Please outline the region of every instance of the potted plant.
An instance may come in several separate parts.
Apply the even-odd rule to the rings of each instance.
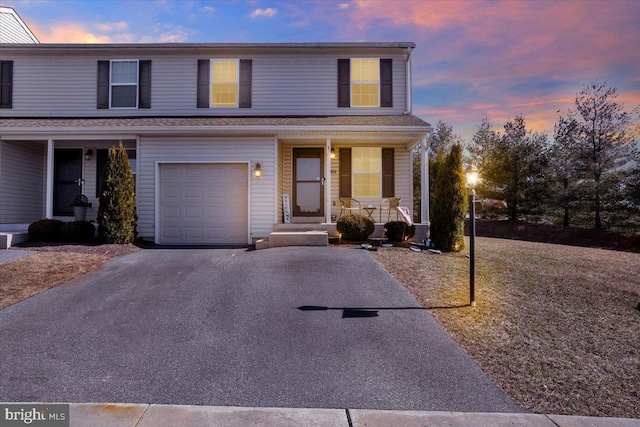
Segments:
[[[71,205],[73,209],[74,213],[75,221],[85,221],[87,208],[92,205],[88,201],[87,197],[81,193],[75,197]]]

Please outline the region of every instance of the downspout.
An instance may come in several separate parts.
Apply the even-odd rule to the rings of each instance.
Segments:
[[[53,139],[47,139],[46,177],[45,213],[45,217],[49,219],[53,218],[53,199],[54,163],[54,143]]]
[[[412,77],[411,70],[411,55],[413,48],[409,47],[408,49],[406,65],[406,108],[403,114],[408,115],[412,114],[412,100],[411,89],[412,85],[411,78]]]

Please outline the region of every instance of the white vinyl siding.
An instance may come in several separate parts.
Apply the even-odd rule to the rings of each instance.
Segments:
[[[22,24],[12,9],[0,6],[0,43],[37,43],[37,41],[23,23]]]
[[[176,54],[161,56],[144,55],[136,52],[135,60],[152,60],[151,96],[153,103],[149,109],[96,109],[97,61],[112,55],[96,56],[87,55],[71,56],[58,55],[42,56],[25,55],[15,56],[3,55],[3,60],[14,60],[13,109],[0,111],[1,117],[32,117],[36,116],[83,117],[180,115],[184,116],[213,115],[229,116],[304,115],[377,115],[402,114],[406,108],[406,62],[404,56],[380,54],[393,59],[393,108],[372,108],[366,107],[346,109],[337,107],[337,60],[341,55],[240,55],[237,59],[252,59],[252,109],[221,108],[197,109],[197,62],[203,55]]]
[[[6,224],[17,223],[30,223],[43,218],[45,214],[45,165],[46,145],[40,142],[20,141],[1,141],[0,156],[0,223]]]
[[[141,237],[154,240],[155,236],[156,180],[156,163],[242,163],[247,165],[247,169],[257,161],[261,163],[263,176],[260,178],[250,177],[249,188],[249,232],[252,239],[268,236],[273,230],[273,219],[275,214],[274,197],[276,189],[273,180],[276,164],[272,138],[244,138],[164,137],[141,137],[137,157],[138,167],[137,186],[138,230]]]

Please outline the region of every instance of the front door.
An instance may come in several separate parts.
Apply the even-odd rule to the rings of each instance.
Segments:
[[[324,215],[324,169],[323,164],[324,148],[293,148],[293,217],[318,217],[320,221]]]
[[[82,193],[82,163],[83,149],[54,149],[54,215],[59,216],[69,216],[73,215],[73,209],[71,205],[75,196]]]

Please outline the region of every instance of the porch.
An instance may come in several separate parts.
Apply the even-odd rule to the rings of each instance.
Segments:
[[[339,237],[336,227],[337,219],[346,214],[359,213],[372,219],[376,227],[371,238],[382,238],[384,225],[387,221],[404,220],[395,207],[400,206],[406,208],[409,219],[413,222],[413,171],[412,150],[420,143],[426,144],[426,138],[418,139],[404,135],[381,135],[364,137],[360,134],[351,137],[329,138],[279,138],[277,146],[277,220],[269,237],[261,240],[263,245],[275,236],[278,246],[284,246],[288,237],[297,242],[306,234],[311,242],[317,242],[314,232],[326,232],[325,244],[330,239]],[[426,219],[425,223],[416,225],[416,234],[413,239],[421,242],[428,234],[428,214],[421,216]],[[421,170],[425,177],[428,171]],[[423,200],[428,200],[428,196],[423,195]]]

